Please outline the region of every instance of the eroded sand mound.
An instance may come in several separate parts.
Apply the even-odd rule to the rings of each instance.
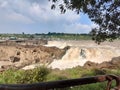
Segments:
[[[33,64],[36,63],[40,63],[45,64],[43,63],[48,63],[52,62],[53,59],[59,59],[64,55],[65,51],[64,49],[59,49],[55,47],[51,47],[39,46],[0,46],[0,67],[4,69],[6,67],[10,68],[7,66],[14,66],[19,68],[24,66],[27,65]]]

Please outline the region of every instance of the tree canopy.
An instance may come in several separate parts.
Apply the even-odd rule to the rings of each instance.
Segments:
[[[93,37],[93,41],[94,40],[98,43],[108,40],[111,41],[115,39],[120,38],[120,0],[63,0],[63,3],[61,3],[58,5],[55,4],[60,0],[49,0],[53,2],[53,6],[52,4],[51,8],[54,9],[58,6],[60,8],[61,12],[61,13],[65,13],[67,9],[69,9],[75,11],[79,14],[81,12],[82,12],[88,15],[91,20],[92,21],[96,24],[98,25],[98,26],[92,29],[91,32],[90,32]]]

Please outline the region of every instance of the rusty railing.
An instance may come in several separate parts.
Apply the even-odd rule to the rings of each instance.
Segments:
[[[94,83],[107,81],[106,89],[104,90],[110,90],[111,88],[112,81],[114,80],[116,81],[116,85],[114,89],[112,90],[120,90],[120,77],[113,75],[99,75],[101,76],[88,77],[84,78],[72,79],[67,80],[55,81],[44,82],[40,83],[30,84],[0,84],[0,90],[49,90],[57,88],[61,88],[62,90],[62,88],[74,86],[81,85]]]

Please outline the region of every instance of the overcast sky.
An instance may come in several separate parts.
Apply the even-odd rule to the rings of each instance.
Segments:
[[[80,14],[79,15],[72,11],[66,10],[68,11],[64,14],[60,14],[60,12],[58,9],[54,10],[51,10],[50,5],[51,7],[51,2],[48,2],[48,0],[0,0],[0,33],[23,33],[21,32],[30,33],[41,33],[56,32],[73,33],[87,33],[95,26],[90,20],[87,16],[88,15]]]

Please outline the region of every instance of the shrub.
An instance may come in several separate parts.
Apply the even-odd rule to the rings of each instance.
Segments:
[[[32,70],[26,70],[28,71],[21,70],[15,71],[17,70],[10,69],[6,71],[1,74],[0,75],[0,82],[1,84],[5,84],[20,83],[20,84],[27,83],[35,83],[39,82],[46,81],[46,78],[49,73],[49,70],[45,67],[39,67],[37,68],[36,68]]]

